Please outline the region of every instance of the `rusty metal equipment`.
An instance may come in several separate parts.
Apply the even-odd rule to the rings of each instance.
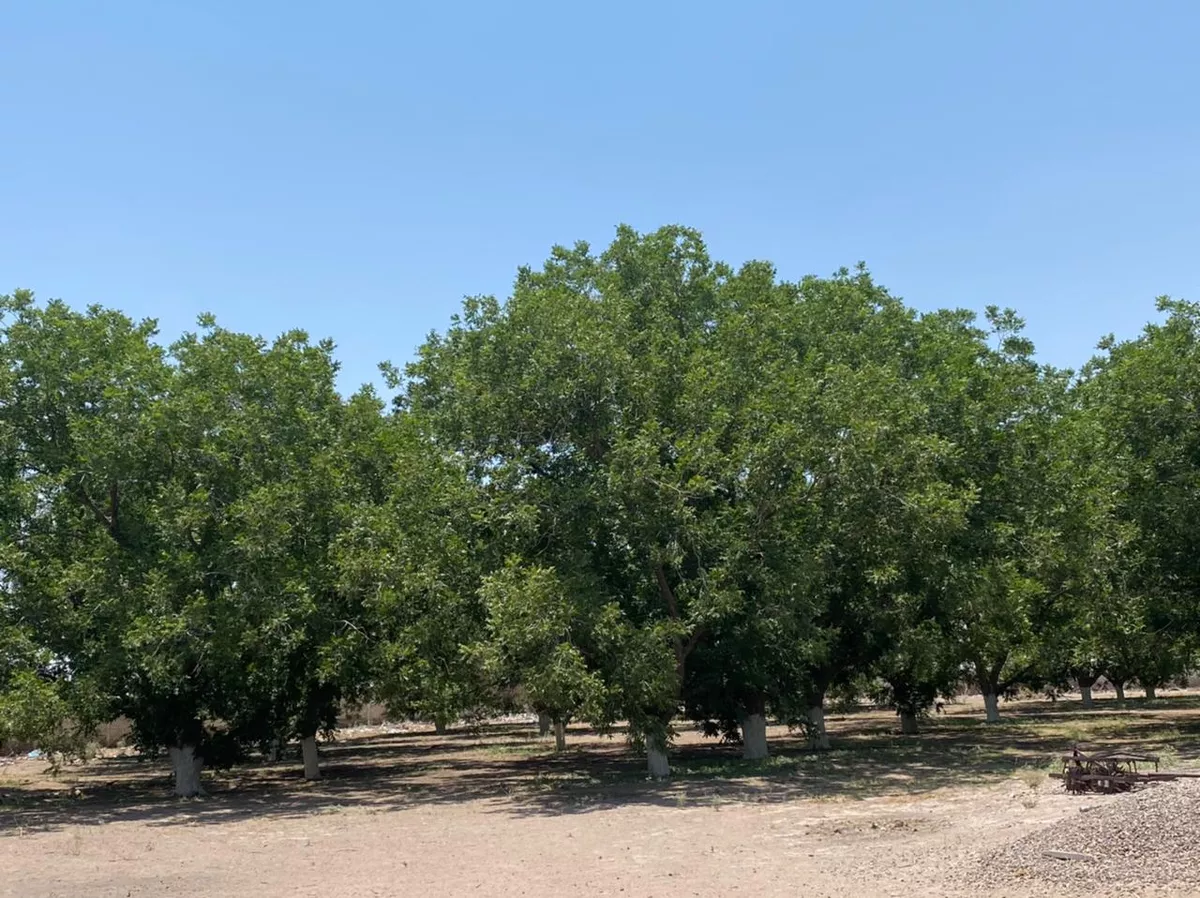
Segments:
[[[1165,772],[1159,770],[1159,759],[1157,755],[1133,752],[1124,749],[1104,748],[1086,749],[1080,745],[1074,745],[1071,754],[1062,757],[1062,772],[1049,774],[1054,778],[1063,780],[1065,788],[1072,793],[1109,793],[1128,792],[1140,784],[1168,781],[1186,777],[1200,777],[1200,772]],[[1152,765],[1152,772],[1145,769]]]

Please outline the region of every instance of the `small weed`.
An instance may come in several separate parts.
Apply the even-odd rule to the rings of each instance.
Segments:
[[[1046,782],[1048,775],[1047,769],[1043,767],[1035,767],[1030,766],[1018,768],[1014,775],[1021,782],[1032,792],[1038,791]]]
[[[1094,734],[1096,727],[1079,724],[1068,724],[1061,727],[1059,731],[1064,741],[1071,743],[1078,743],[1087,742]]]
[[[1170,770],[1185,766],[1181,756],[1177,749],[1170,745],[1166,745],[1156,752],[1159,759],[1159,768],[1162,770]]]

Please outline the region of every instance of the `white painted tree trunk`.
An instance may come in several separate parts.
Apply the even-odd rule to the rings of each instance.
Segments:
[[[809,709],[809,720],[810,724],[809,737],[809,746],[822,751],[831,749],[825,722],[825,713],[822,705],[815,705]]]
[[[565,722],[557,721],[554,724],[555,746],[557,752],[565,751],[566,747],[566,727]]]
[[[1000,721],[998,706],[998,696],[994,693],[985,693],[983,696],[985,706],[986,720],[989,723],[995,723]]]
[[[919,729],[917,715],[911,711],[902,711],[900,715],[901,723],[901,733],[907,735],[916,735]]]
[[[549,735],[552,724],[552,720],[549,714],[543,713],[538,713],[538,723],[539,735],[544,738]]]
[[[1080,688],[1082,704],[1085,709],[1092,709],[1094,705],[1093,698],[1092,687],[1089,685],[1081,685]]]
[[[757,760],[769,758],[769,749],[766,729],[767,725],[765,715],[756,713],[748,715],[742,720],[743,758],[749,760]]]
[[[667,779],[670,775],[670,767],[665,745],[662,741],[648,739],[646,744],[647,764],[649,775],[655,779]]]
[[[309,780],[321,780],[321,775],[318,751],[315,736],[310,736],[303,739],[301,743],[304,769],[304,779]]]
[[[174,792],[178,797],[191,797],[203,794],[201,783],[201,773],[203,766],[203,759],[196,755],[194,746],[187,745],[170,747],[168,753],[173,767],[175,783]]]

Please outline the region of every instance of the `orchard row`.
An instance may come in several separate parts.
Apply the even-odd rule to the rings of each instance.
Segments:
[[[509,299],[475,298],[402,369],[383,366],[392,401],[369,389],[340,396],[333,346],[292,330],[273,342],[223,329],[212,319],[165,347],[153,325],[99,306],[80,311],[18,291],[0,302],[0,741],[33,738],[53,752],[76,752],[99,722],[127,716],[142,750],[170,752],[180,794],[198,791],[200,768],[301,739],[309,775],[317,775],[314,735],[331,729],[346,703],[382,699],[396,713],[444,724],[465,714],[522,707],[559,726],[580,719],[603,729],[624,720],[655,776],[667,775],[673,721],[687,717],[765,757],[767,714],[802,727],[821,746],[826,701],[864,693],[895,708],[910,732],[933,702],[968,680],[982,691],[990,718],[1013,690],[1136,681],[1151,691],[1193,665],[1200,633],[1200,306],[1162,299],[1158,321],[1135,340],[1104,343],[1076,372],[1040,365],[1014,311],[916,313],[860,269],[788,284],[765,262],[733,269],[711,260],[696,232],[669,227],[644,236],[623,228],[605,252],[559,247],[540,270],[520,269]]]

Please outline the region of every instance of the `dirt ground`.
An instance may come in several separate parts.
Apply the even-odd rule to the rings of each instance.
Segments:
[[[899,737],[894,718],[877,712],[829,718],[835,751],[814,755],[784,729],[771,729],[773,759],[764,763],[742,762],[736,749],[684,732],[672,757],[676,776],[667,784],[648,783],[620,735],[610,739],[573,728],[568,753],[556,756],[528,723],[505,723],[436,737],[428,728],[388,726],[350,730],[323,747],[324,781],[304,784],[295,764],[243,766],[208,778],[209,798],[172,800],[165,766],[117,752],[49,777],[42,762],[21,760],[0,766],[0,897],[12,898],[130,898],[136,896],[339,898],[413,894],[509,896],[588,895],[669,898],[677,896],[948,896],[980,893],[963,886],[960,874],[975,856],[1109,799],[1068,797],[1046,777],[1049,761],[1076,740],[1132,742],[1166,750],[1169,760],[1183,766],[1200,756],[1200,699],[1175,692],[1158,702],[1117,711],[1111,700],[1086,713],[1074,701],[1007,705],[1007,722],[988,727],[972,703],[954,705],[919,737]],[[1014,882],[995,896],[1063,895],[1063,889]],[[1113,894],[1139,895],[1137,882]]]

